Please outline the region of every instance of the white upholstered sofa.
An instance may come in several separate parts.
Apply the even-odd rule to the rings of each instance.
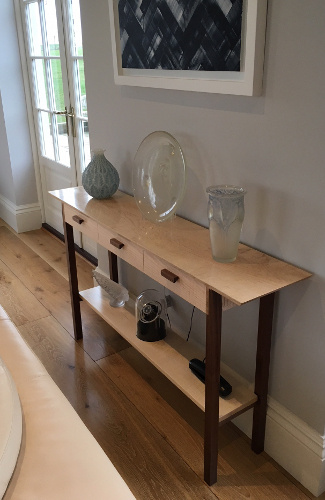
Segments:
[[[2,410],[0,417],[0,498],[8,500],[127,500],[135,498],[111,462],[47,372],[44,367],[25,342],[1,306],[0,307],[0,368],[0,390],[8,395],[11,391],[10,401],[1,405],[1,398],[5,395],[0,393],[0,412]],[[17,388],[18,398],[14,394],[13,388]],[[20,428],[22,430],[20,443]]]

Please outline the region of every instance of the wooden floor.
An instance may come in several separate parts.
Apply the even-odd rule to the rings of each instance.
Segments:
[[[73,336],[69,292],[64,244],[43,229],[18,235],[0,219],[0,302],[29,344],[107,454],[127,483],[137,499],[178,500],[192,499],[249,500],[299,500],[315,498],[271,460],[266,454],[256,455],[251,451],[248,439],[232,424],[226,424],[221,428],[218,483],[210,488],[203,482],[203,414],[90,309],[86,304],[81,303],[84,334],[84,339],[75,343]],[[92,286],[91,265],[78,256],[79,290]]]

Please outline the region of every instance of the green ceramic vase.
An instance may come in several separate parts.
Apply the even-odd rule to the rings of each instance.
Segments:
[[[104,154],[105,150],[98,150],[92,150],[92,158],[82,175],[82,184],[87,193],[94,198],[99,199],[106,199],[111,197],[118,189],[120,180],[118,172],[114,166],[108,161]]]

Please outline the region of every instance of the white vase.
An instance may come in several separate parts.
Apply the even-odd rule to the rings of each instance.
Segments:
[[[244,196],[246,192],[243,188],[234,186],[220,185],[218,186],[209,186],[206,191],[209,195],[208,210],[209,227],[212,252],[214,260],[225,263],[235,261],[237,256],[240,235],[244,218]]]

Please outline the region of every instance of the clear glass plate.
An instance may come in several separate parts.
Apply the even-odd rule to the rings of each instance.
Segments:
[[[137,205],[144,217],[154,222],[162,222],[172,217],[175,213],[183,197],[185,190],[186,177],[185,162],[182,150],[179,144],[173,136],[166,132],[158,131],[150,134],[143,140],[138,149],[134,159],[133,172],[133,192]]]

